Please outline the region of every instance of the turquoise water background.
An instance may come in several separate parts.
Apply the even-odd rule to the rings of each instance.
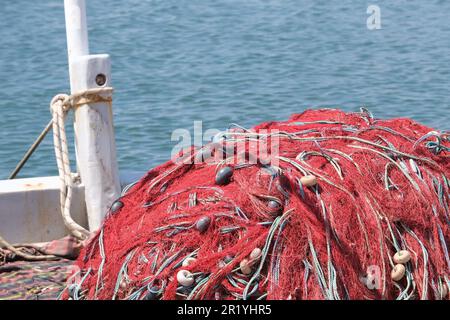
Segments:
[[[192,129],[194,121],[202,120],[204,128],[226,129],[232,121],[248,127],[269,120],[281,120],[310,107],[336,107],[355,112],[364,104],[378,117],[410,117],[437,129],[450,130],[450,1],[439,0],[419,1],[358,1],[228,0],[157,0],[99,1],[89,0],[87,5],[91,53],[110,53],[113,62],[114,110],[117,149],[120,170],[145,171],[169,158],[171,150],[177,142],[171,140],[172,130],[179,128]],[[69,91],[63,0],[34,1],[18,0],[1,2],[0,18],[0,179],[6,178],[32,142],[50,119],[48,103],[55,94]],[[23,170],[20,177],[57,174],[50,134]],[[367,7],[373,3],[381,8],[381,30],[369,30],[366,25]]]

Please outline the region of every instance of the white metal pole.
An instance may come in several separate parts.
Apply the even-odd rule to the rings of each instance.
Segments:
[[[66,32],[68,52],[69,62],[69,67],[70,67],[72,59],[76,57],[85,55],[89,55],[89,48],[87,26],[86,15],[85,0],[64,0],[65,15],[66,27]]]
[[[101,225],[101,223],[111,204],[120,194],[120,186],[113,125],[112,103],[94,103],[80,106],[75,109],[74,124],[77,165],[83,183],[85,187],[85,198],[88,216],[89,227],[91,231],[97,230]],[[64,0],[67,40],[71,93],[79,92],[88,89],[111,86],[111,69],[110,58],[108,54],[90,55],[89,52],[85,0]]]

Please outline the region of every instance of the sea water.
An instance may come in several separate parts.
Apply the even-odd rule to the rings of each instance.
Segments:
[[[307,108],[338,107],[348,111],[358,111],[361,106],[367,106],[377,118],[409,117],[437,129],[450,130],[450,23],[448,19],[450,1],[438,0],[301,1],[287,0],[152,0],[102,1],[88,0],[87,7],[91,53],[110,53],[112,60],[113,84],[115,91],[113,104],[118,161],[122,171],[145,171],[170,158],[170,154],[177,141],[171,141],[172,131],[181,128],[191,130],[195,121],[202,121],[203,129],[226,129],[232,122],[248,127],[264,121],[286,119],[293,113],[299,113]],[[5,179],[50,119],[49,102],[55,94],[69,91],[63,0],[31,1],[2,1],[0,12],[0,179]],[[51,134],[49,135],[22,170],[21,177],[57,174]],[[368,8],[374,5],[379,8],[379,29],[369,25],[372,13]],[[73,136],[69,119],[68,126],[73,161]]]

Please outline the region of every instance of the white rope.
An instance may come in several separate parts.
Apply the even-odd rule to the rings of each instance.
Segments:
[[[73,236],[81,240],[87,239],[91,233],[73,220],[70,213],[73,191],[74,178],[76,174],[71,173],[68,147],[65,128],[65,120],[68,113],[71,109],[81,105],[100,102],[111,102],[111,94],[114,88],[108,87],[102,88],[90,89],[82,92],[70,95],[63,94],[59,94],[54,97],[51,102],[50,107],[52,113],[53,127],[53,133],[54,147],[60,180],[60,202],[62,217],[65,225]]]

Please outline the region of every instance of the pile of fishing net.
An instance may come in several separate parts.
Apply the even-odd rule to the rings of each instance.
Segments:
[[[436,131],[408,119],[377,120],[365,109],[355,113],[324,109],[293,115],[287,122],[267,122],[250,129],[235,126],[215,137],[214,141],[199,149],[193,147],[180,153],[179,157],[151,170],[139,181],[125,190],[123,196],[113,204],[102,228],[82,251],[77,261],[80,271],[71,277],[63,296],[74,299],[362,299],[448,299],[450,261],[448,251],[449,239],[450,139],[448,133]]]

